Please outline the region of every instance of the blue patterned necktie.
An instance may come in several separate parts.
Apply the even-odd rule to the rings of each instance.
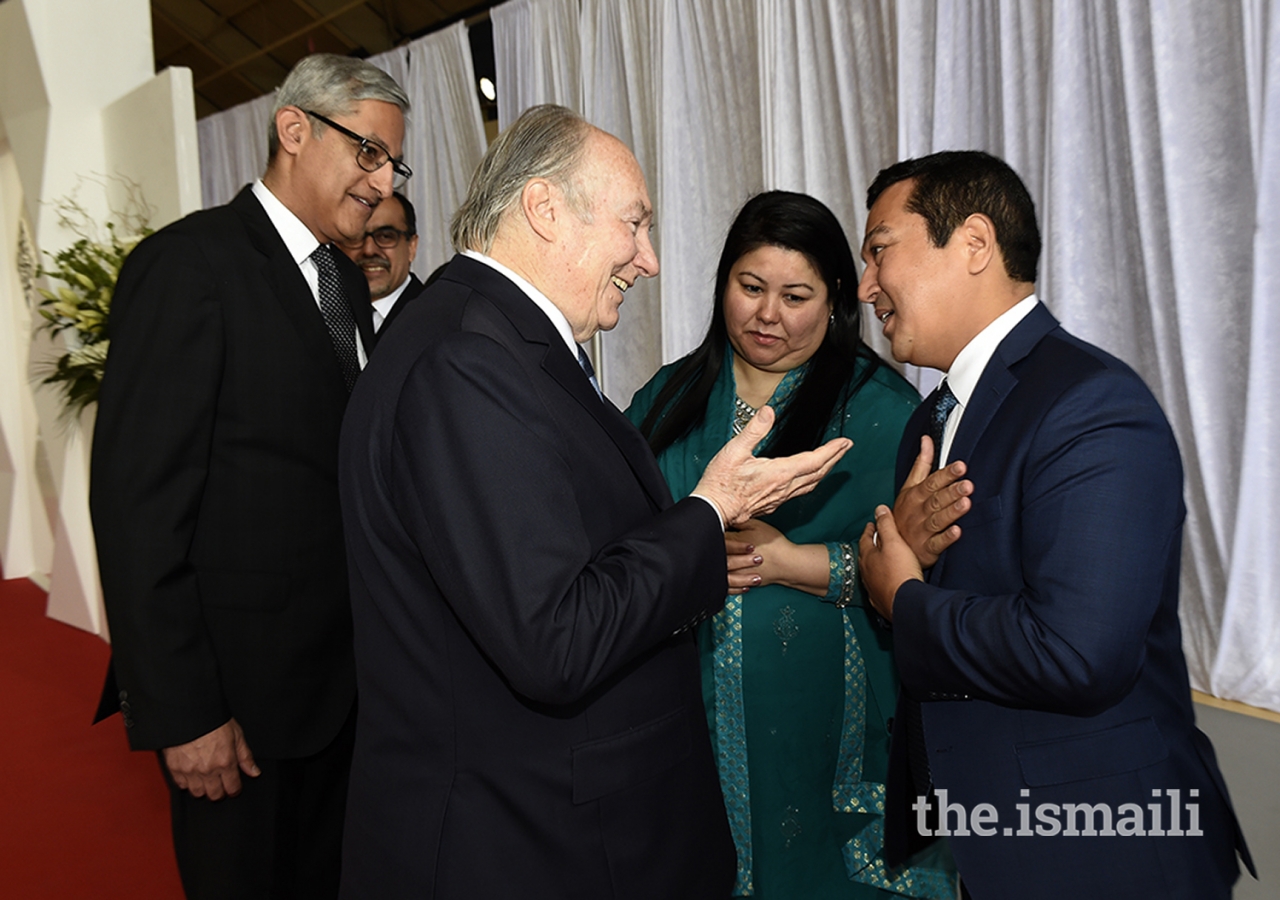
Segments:
[[[334,347],[348,392],[352,390],[360,370],[356,341],[356,324],[347,301],[330,244],[321,244],[310,256],[318,271],[320,307]]]
[[[937,469],[940,464],[945,431],[948,418],[958,401],[945,378],[939,386],[930,415],[929,428],[929,435],[933,442],[933,469]]]
[[[603,401],[603,394],[590,359],[582,347],[578,345],[578,360],[579,364],[588,378],[598,397]]]

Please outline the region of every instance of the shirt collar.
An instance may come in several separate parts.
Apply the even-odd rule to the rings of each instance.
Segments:
[[[403,282],[394,290],[380,298],[372,301],[373,309],[384,319],[389,313],[410,282],[410,277],[407,275]]]
[[[565,341],[574,359],[578,359],[580,349],[573,336],[572,328],[566,316],[540,291],[524,278],[493,258],[473,250],[468,249],[461,251],[462,255],[468,257],[491,267],[510,280],[526,294],[533,303],[541,309]]]
[[[957,355],[946,375],[946,379],[961,406],[967,406],[982,374],[996,349],[1004,339],[1037,305],[1038,300],[1034,292],[1000,315],[975,336]]]
[[[260,178],[253,183],[252,190],[281,238],[294,261],[300,265],[310,257],[320,244],[307,226],[273,194]]]

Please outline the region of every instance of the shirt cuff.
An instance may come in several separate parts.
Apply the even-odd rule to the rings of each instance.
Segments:
[[[724,516],[716,503],[710,499],[698,493],[691,493],[690,496],[704,501],[714,510],[720,523],[721,531],[724,532],[726,527]]]

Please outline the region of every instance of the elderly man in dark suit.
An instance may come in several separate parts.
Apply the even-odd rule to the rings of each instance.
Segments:
[[[674,504],[646,442],[599,389],[580,343],[616,324],[624,294],[639,278],[658,274],[649,232],[653,213],[639,165],[624,145],[561,107],[535,107],[492,144],[453,223],[454,244],[463,251],[387,336],[357,390],[342,433],[341,485],[351,558],[360,712],[344,850],[344,898],[709,898],[728,896],[736,861],[701,706],[698,666],[690,625],[722,606],[727,589],[724,524],[741,522],[812,486],[848,446],[843,439],[797,457],[761,461],[750,454],[773,420],[765,411],[709,465],[696,495]]]
[[[403,312],[404,308],[421,293],[424,284],[410,271],[419,243],[416,227],[416,214],[412,204],[402,193],[396,192],[375,209],[368,222],[365,233],[355,240],[342,245],[344,252],[366,274],[373,311],[374,330],[379,333]]]
[[[266,174],[226,206],[194,214],[162,230],[136,247],[121,271],[111,319],[111,346],[93,444],[91,506],[113,649],[114,681],[103,701],[119,705],[133,748],[159,751],[171,790],[174,839],[188,897],[323,897],[336,895],[340,837],[352,738],[355,691],[348,589],[337,486],[338,433],[350,391],[374,343],[365,277],[333,245],[363,235],[370,215],[391,193],[395,176],[409,174],[400,160],[407,96],[386,74],[359,60],[319,54],[299,62],[277,93]]]
[[[881,172],[869,190],[861,300],[873,305],[896,359],[948,373],[906,426],[897,466],[904,488],[892,511],[882,506],[860,543],[862,571],[872,604],[891,623],[902,688],[895,719],[886,807],[886,856],[892,865],[933,837],[947,836],[966,890],[976,899],[1225,898],[1237,876],[1236,850],[1249,860],[1209,740],[1195,727],[1177,610],[1183,504],[1180,453],[1160,406],[1137,375],[1122,362],[1065,332],[1034,294],[1040,242],[1032,201],[1018,176],[1002,161],[981,152],[947,152],[900,163]]]

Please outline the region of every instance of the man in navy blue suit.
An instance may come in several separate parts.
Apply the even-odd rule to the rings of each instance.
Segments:
[[[1177,610],[1183,502],[1180,458],[1174,436],[1154,396],[1127,365],[1065,332],[1034,294],[1040,241],[1032,199],[1010,166],[982,152],[948,152],[899,163],[882,171],[869,189],[861,300],[872,305],[897,360],[944,370],[947,376],[907,425],[899,453],[900,494],[893,510],[882,506],[861,540],[861,568],[872,604],[892,627],[902,687],[894,722],[886,817],[886,857],[892,866],[941,835],[948,838],[967,892],[979,900],[995,898],[1227,898],[1238,874],[1237,849],[1253,870],[1209,742],[1195,727]]]

